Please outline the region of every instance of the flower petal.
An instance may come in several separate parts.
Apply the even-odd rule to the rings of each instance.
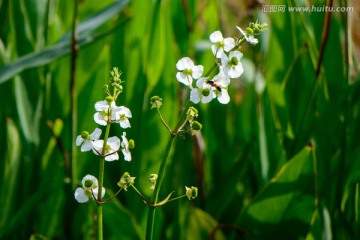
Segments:
[[[109,137],[107,141],[107,143],[110,147],[112,152],[113,151],[118,151],[120,147],[120,139],[118,137],[114,136],[113,137]]]
[[[219,42],[223,40],[223,36],[221,32],[220,31],[217,31],[213,32],[210,36],[210,41],[214,43]]]
[[[131,118],[132,116],[130,109],[126,107],[122,106],[121,105],[118,109],[119,112],[117,113],[125,115],[126,117]]]
[[[228,52],[235,47],[235,40],[232,38],[225,38],[224,41],[224,49],[227,53]]]
[[[126,119],[124,120],[120,120],[119,123],[122,129],[123,127],[125,129],[126,128],[130,128],[131,127],[130,122]]]
[[[124,156],[124,160],[129,161],[131,161],[132,160],[131,153],[128,149],[123,149],[122,152]]]
[[[182,71],[186,69],[192,69],[192,68],[194,65],[193,61],[188,57],[185,57],[181,59],[177,62],[176,67],[179,71]]]
[[[81,136],[80,134],[78,137],[77,135],[76,142],[76,146],[80,146],[84,140]]]
[[[218,100],[221,104],[225,104],[229,103],[230,99],[229,95],[226,89],[222,89],[222,90],[218,96]]]
[[[106,110],[110,107],[109,106],[106,100],[102,100],[104,101],[99,101],[95,103],[95,107],[96,111],[101,111]]]
[[[83,177],[82,181],[82,185],[85,186],[86,179],[87,180],[91,180],[93,183],[93,185],[91,186],[96,187],[98,186],[98,182],[97,178],[89,174],[87,174],[87,175]]]
[[[98,112],[94,114],[94,120],[97,124],[105,126],[107,125],[107,123],[104,118],[102,114]]]
[[[84,142],[81,147],[81,152],[91,151],[89,150],[91,150],[93,146],[92,141],[88,140],[84,141]]]
[[[98,140],[102,132],[102,130],[98,128],[95,128],[94,132],[90,134],[90,136],[92,140]]]
[[[120,159],[119,158],[119,156],[117,152],[115,152],[105,157],[106,162],[107,161],[112,161]]]
[[[98,187],[94,189],[93,188],[93,193],[97,200],[98,195],[98,192],[99,188]],[[102,187],[102,191],[101,194],[103,198],[105,194],[105,189],[106,188]]]
[[[191,90],[190,95],[190,101],[196,104],[200,102],[200,93],[198,89],[196,88],[195,88]]]
[[[191,69],[193,70],[192,77],[195,79],[197,79],[201,77],[203,73],[204,67],[201,65],[197,65],[199,66],[195,66]]]
[[[177,80],[187,86],[191,85],[192,83],[192,77],[189,76],[181,72],[178,72],[176,75]]]
[[[80,188],[77,188],[74,194],[75,199],[80,203],[84,203],[88,201],[89,198],[88,197],[85,193],[83,189],[79,187]]]

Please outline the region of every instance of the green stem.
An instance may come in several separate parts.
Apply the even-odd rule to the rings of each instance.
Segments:
[[[105,151],[109,134],[111,123],[107,123],[104,140],[102,151],[101,155],[104,156],[100,158],[99,174],[98,185],[99,190],[98,191],[97,201],[101,202],[102,200],[102,190],[104,178],[104,174],[105,156]],[[103,226],[102,209],[103,205],[102,204],[98,204],[98,240],[102,240],[103,238]]]
[[[172,147],[173,144],[177,135],[176,134],[174,135],[170,135],[168,142],[158,173],[158,177],[157,181],[152,198],[153,205],[154,204],[156,204],[158,200],[160,190],[165,172],[166,165],[169,158]],[[153,234],[155,219],[155,209],[157,208],[151,207],[150,206],[148,213],[147,225],[146,236],[146,240],[152,240],[153,238]],[[180,131],[184,121],[185,121],[187,112],[191,105],[191,101],[188,101],[179,119],[175,129],[175,130],[172,132],[177,133]]]

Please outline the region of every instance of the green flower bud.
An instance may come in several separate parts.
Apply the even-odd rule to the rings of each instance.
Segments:
[[[187,196],[189,200],[196,198],[198,195],[198,189],[199,188],[195,187],[192,186],[191,188],[185,187],[186,189],[186,196]]]
[[[106,83],[103,87],[103,90],[106,92],[110,91],[109,90],[108,85]]]
[[[128,146],[129,149],[131,149],[135,148],[135,143],[133,139],[130,139],[128,142],[129,145]]]
[[[112,83],[112,86],[116,88],[118,91],[122,92],[123,90],[123,88],[120,84],[116,83]]]
[[[89,133],[87,131],[83,131],[81,134],[81,136],[83,139],[87,139],[89,137]]]
[[[114,101],[114,98],[111,96],[107,96],[105,100],[107,101],[109,105]]]
[[[154,108],[160,108],[162,105],[162,99],[158,96],[153,96],[152,98],[151,96],[150,104],[152,105],[151,108],[151,109]]]
[[[246,29],[246,33],[249,35],[253,35],[254,34],[254,30],[252,28],[248,27]]]

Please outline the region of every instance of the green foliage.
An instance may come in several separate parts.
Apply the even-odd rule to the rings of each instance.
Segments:
[[[163,99],[162,114],[170,126],[175,126],[179,114],[186,101],[188,92],[175,80],[176,61],[185,55],[193,58],[196,64],[203,64],[208,70],[214,62],[208,39],[213,30],[221,30],[226,37],[238,35],[235,26],[245,27],[250,21],[259,19],[268,23],[270,30],[258,36],[261,43],[255,47],[243,45],[245,74],[229,88],[231,103],[225,106],[214,101],[207,105],[198,105],[199,119],[203,126],[201,134],[176,139],[159,198],[163,199],[175,190],[174,196],[185,194],[185,185],[199,187],[199,197],[191,202],[187,198],[168,203],[156,210],[155,239],[208,239],[211,235],[218,239],[235,239],[239,236],[249,239],[325,239],[330,236],[334,239],[360,239],[359,211],[360,151],[357,140],[360,133],[360,84],[359,63],[354,52],[348,50],[352,43],[346,13],[333,13],[319,76],[315,76],[321,51],[323,26],[326,12],[261,12],[262,6],[249,6],[238,1],[159,1],[127,0],[113,1],[79,1],[77,34],[79,46],[76,68],[77,125],[72,125],[70,93],[71,29],[73,19],[74,1],[48,0],[0,0],[0,93],[2,103],[0,109],[0,160],[0,239],[94,239],[96,205],[78,204],[73,197],[75,188],[85,174],[98,175],[98,158],[89,153],[75,155],[71,178],[71,165],[66,160],[72,153],[72,126],[80,134],[83,129],[92,132],[95,126],[93,119],[94,103],[104,98],[103,85],[108,82],[110,69],[115,66],[123,72],[124,92],[118,99],[119,105],[125,105],[132,110],[131,128],[126,134],[136,141],[132,162],[118,161],[105,164],[105,185],[108,197],[117,190],[116,183],[125,171],[136,177],[136,185],[148,199],[152,193],[148,179],[149,174],[157,172],[169,135],[159,120],[155,110],[150,110],[150,97],[156,94]],[[144,239],[146,230],[147,206],[130,188],[104,207],[104,239]],[[299,6],[300,1],[267,1],[273,5]],[[257,89],[264,81],[266,86],[262,92]],[[119,136],[123,133],[114,128],[112,134]]]

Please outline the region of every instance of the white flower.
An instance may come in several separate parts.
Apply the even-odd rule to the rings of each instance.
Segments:
[[[129,143],[127,138],[126,137],[126,132],[123,132],[122,137],[121,148],[122,146],[122,152],[124,156],[124,160],[129,161],[131,161],[132,157],[131,158],[131,153],[129,149]]]
[[[177,80],[187,86],[188,86],[192,87],[192,83],[193,79],[197,79],[200,78],[203,73],[204,68],[200,65],[195,66],[193,61],[189,58],[188,57],[184,57],[177,62],[176,67],[179,71],[176,75]]]
[[[211,85],[207,83],[207,78],[200,78],[197,82],[196,84],[197,88],[192,89],[190,93],[190,101],[191,101],[196,104],[200,102],[200,101],[203,103],[207,103],[211,101],[212,99],[216,97],[216,95]]]
[[[126,107],[122,106],[116,108],[116,118],[122,128],[130,128],[131,126],[129,120],[127,119],[132,117],[132,115],[130,109]]]
[[[119,150],[120,146],[120,140],[118,137],[114,136],[113,137],[109,137],[107,141],[107,146],[106,144],[104,155],[106,156],[105,159],[107,161],[111,161],[118,160],[119,158],[119,156],[117,152]],[[98,140],[93,142],[93,150],[94,154],[98,155],[102,153],[103,149],[104,140]]]
[[[227,52],[228,52],[235,47],[235,40],[232,38],[226,38],[224,39],[221,32],[219,31],[214,31],[210,36],[210,40],[212,43],[216,43],[211,47],[213,54],[217,57],[215,58],[220,58],[225,50],[226,53]]]
[[[228,56],[224,53],[221,58],[221,62],[225,72],[230,78],[236,78],[240,77],[243,73],[243,67],[240,61],[243,55],[241,52],[237,51],[233,51],[229,53],[229,56]]]
[[[93,146],[93,142],[94,140],[98,140],[101,134],[101,129],[97,128],[96,128],[93,133],[92,132],[89,136],[88,132],[84,131],[83,131],[81,135],[77,136],[76,141],[76,146],[80,146],[81,144],[81,151],[84,152],[91,150]]]
[[[74,194],[75,199],[80,203],[84,203],[88,201],[90,197],[91,198],[96,198],[98,194],[98,181],[94,176],[90,175],[86,175],[82,180],[82,187],[77,188]],[[102,187],[102,198],[105,194],[105,189],[106,188]]]
[[[247,31],[242,30],[240,27],[236,26],[236,27],[245,38],[247,42],[249,42],[251,44],[256,45],[258,42],[258,38],[257,40],[254,36],[254,34],[252,34]]]
[[[118,110],[118,107],[116,106],[114,101],[113,100],[109,106],[109,103],[105,100],[94,103],[96,104],[95,105],[95,108],[97,112],[96,114],[95,112],[94,118],[95,122],[100,125],[106,126],[108,121],[116,121],[117,119],[116,120],[117,115],[116,114]]]

